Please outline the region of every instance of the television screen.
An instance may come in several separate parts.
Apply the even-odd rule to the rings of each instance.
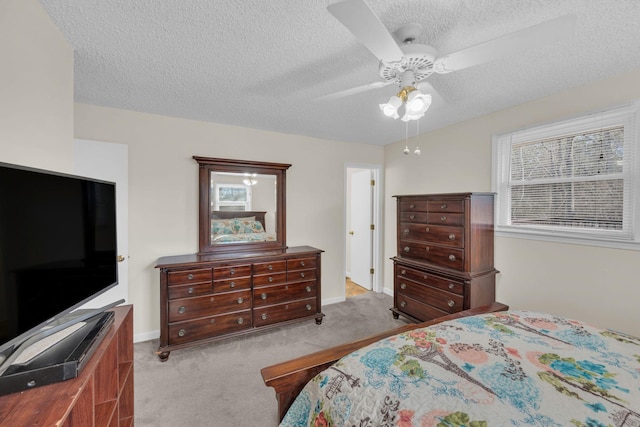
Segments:
[[[21,342],[24,338],[50,321],[68,313],[94,297],[117,284],[117,255],[115,183],[101,181],[0,163],[0,354]]]

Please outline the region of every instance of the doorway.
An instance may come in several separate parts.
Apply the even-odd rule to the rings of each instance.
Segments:
[[[379,183],[381,172],[381,166],[373,165],[347,165],[345,171],[346,193],[345,208],[346,239],[345,252],[345,296],[347,297],[369,291],[380,292],[378,281],[379,259],[380,226],[379,228],[380,208],[379,204],[381,187]]]

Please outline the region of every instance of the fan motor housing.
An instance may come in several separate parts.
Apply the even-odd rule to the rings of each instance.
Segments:
[[[381,61],[379,67],[379,74],[384,80],[391,81],[399,80],[406,71],[413,71],[416,82],[424,79],[430,76],[433,72],[433,65],[437,55],[437,50],[430,46],[422,44],[405,44],[400,47],[404,53],[404,57],[401,61],[393,62],[389,62]]]

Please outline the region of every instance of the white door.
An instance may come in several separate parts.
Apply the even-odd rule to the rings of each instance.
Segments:
[[[355,283],[367,289],[372,290],[372,240],[373,230],[371,229],[372,221],[372,199],[371,170],[366,170],[358,171],[351,174],[350,225],[349,237],[350,241],[350,270],[351,280]]]
[[[75,140],[74,153],[74,173],[78,175],[112,182],[116,182],[116,210],[118,255],[122,257],[122,261],[118,263],[118,285],[90,301],[80,308],[98,308],[122,299],[128,302],[128,170],[128,145],[84,140]]]

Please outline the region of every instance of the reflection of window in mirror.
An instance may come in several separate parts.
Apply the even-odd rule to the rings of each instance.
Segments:
[[[218,183],[211,187],[215,189],[215,195],[214,210],[225,211],[248,211],[252,210],[251,203],[251,187],[243,184],[220,184]]]

